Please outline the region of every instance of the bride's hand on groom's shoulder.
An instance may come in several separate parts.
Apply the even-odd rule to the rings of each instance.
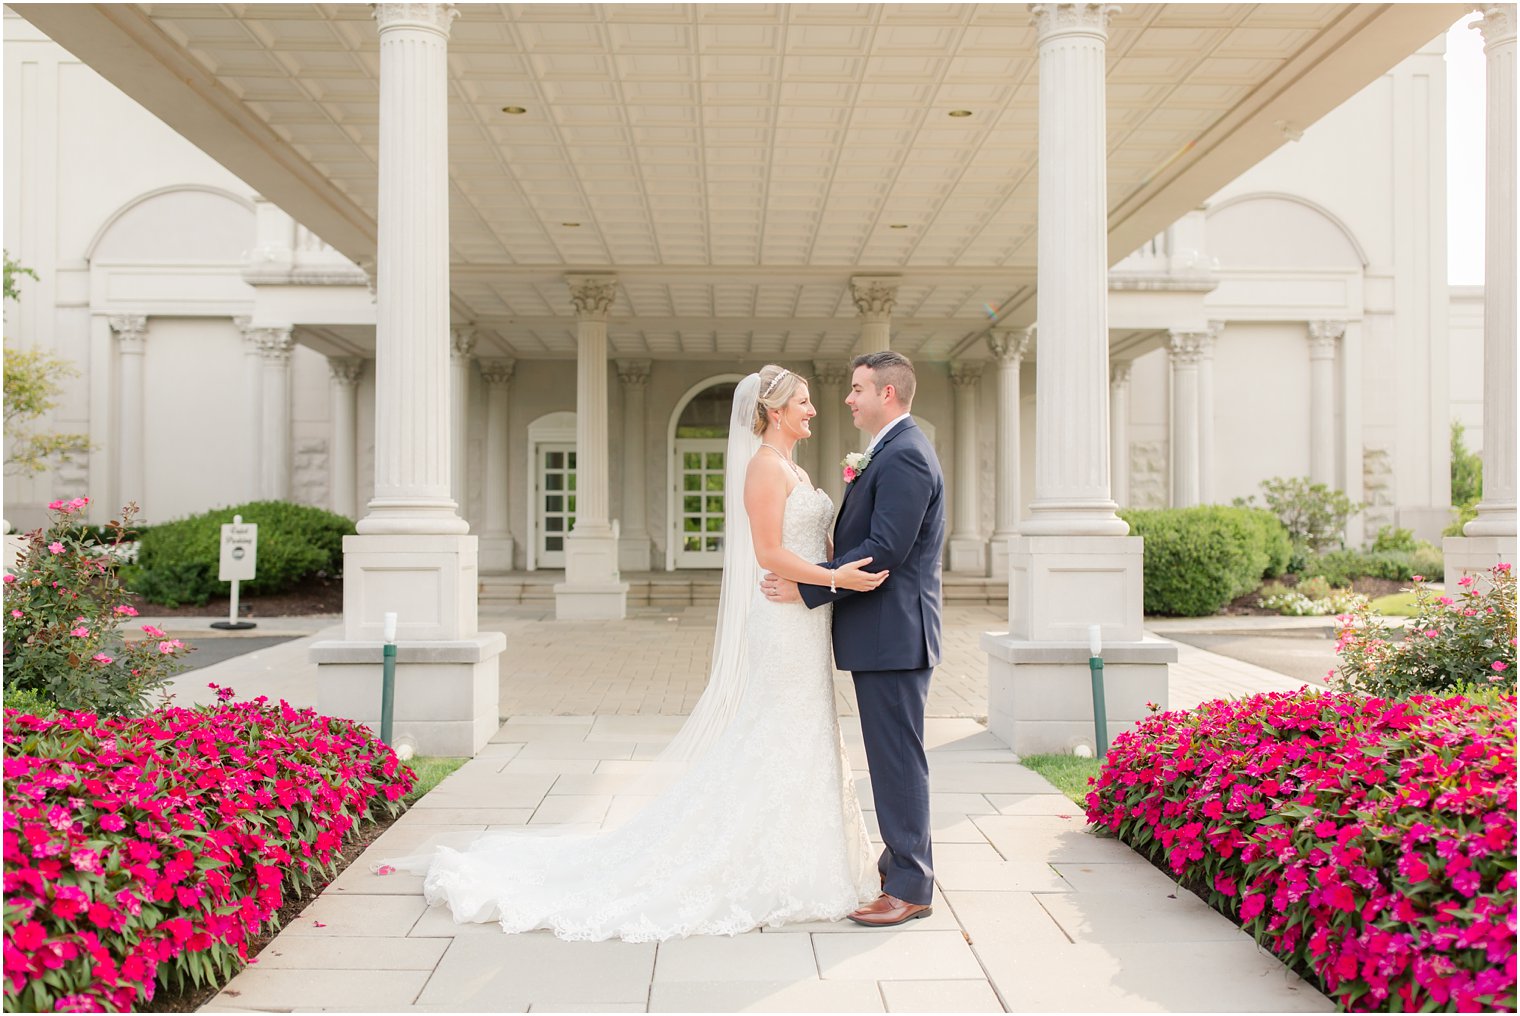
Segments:
[[[881,585],[889,576],[889,571],[869,572],[862,570],[873,560],[870,556],[843,564],[836,572],[836,582],[839,587],[858,592],[869,592]]]

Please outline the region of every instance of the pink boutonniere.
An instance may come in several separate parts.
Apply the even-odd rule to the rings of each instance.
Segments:
[[[841,463],[843,471],[843,479],[846,484],[850,484],[862,474],[869,465],[871,457],[868,453],[852,452],[845,455]]]

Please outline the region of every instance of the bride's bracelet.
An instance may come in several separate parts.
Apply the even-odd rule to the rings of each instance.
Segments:
[[[831,594],[837,593],[837,569],[830,569],[830,590]]]

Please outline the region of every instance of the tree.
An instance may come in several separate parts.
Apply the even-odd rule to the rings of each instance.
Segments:
[[[1453,506],[1460,509],[1474,505],[1482,498],[1482,455],[1468,449],[1465,444],[1465,426],[1454,420],[1451,424],[1450,445],[1451,497]]]
[[[34,474],[88,452],[90,445],[87,435],[34,429],[33,424],[54,408],[64,379],[78,375],[78,369],[67,359],[37,350],[7,350],[4,361],[4,427],[6,438],[5,469],[7,473]],[[20,300],[19,282],[24,277],[37,278],[35,272],[17,262],[6,252],[4,256],[4,299]]]

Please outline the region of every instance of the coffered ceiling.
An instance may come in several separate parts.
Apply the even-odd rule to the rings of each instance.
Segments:
[[[928,360],[980,354],[980,337],[993,322],[1028,323],[1034,315],[1038,63],[1034,23],[1025,4],[843,4],[460,4],[449,47],[452,283],[456,317],[477,322],[489,351],[524,356],[573,356],[574,319],[563,278],[567,273],[614,272],[623,284],[608,333],[617,355],[845,356],[859,334],[848,281],[855,275],[899,275],[893,346]],[[357,4],[12,5],[15,9],[351,258],[365,264],[374,258],[378,146],[378,40],[370,6]],[[1138,4],[1112,15],[1108,55],[1110,259],[1117,260],[1463,15],[1463,4]]]

